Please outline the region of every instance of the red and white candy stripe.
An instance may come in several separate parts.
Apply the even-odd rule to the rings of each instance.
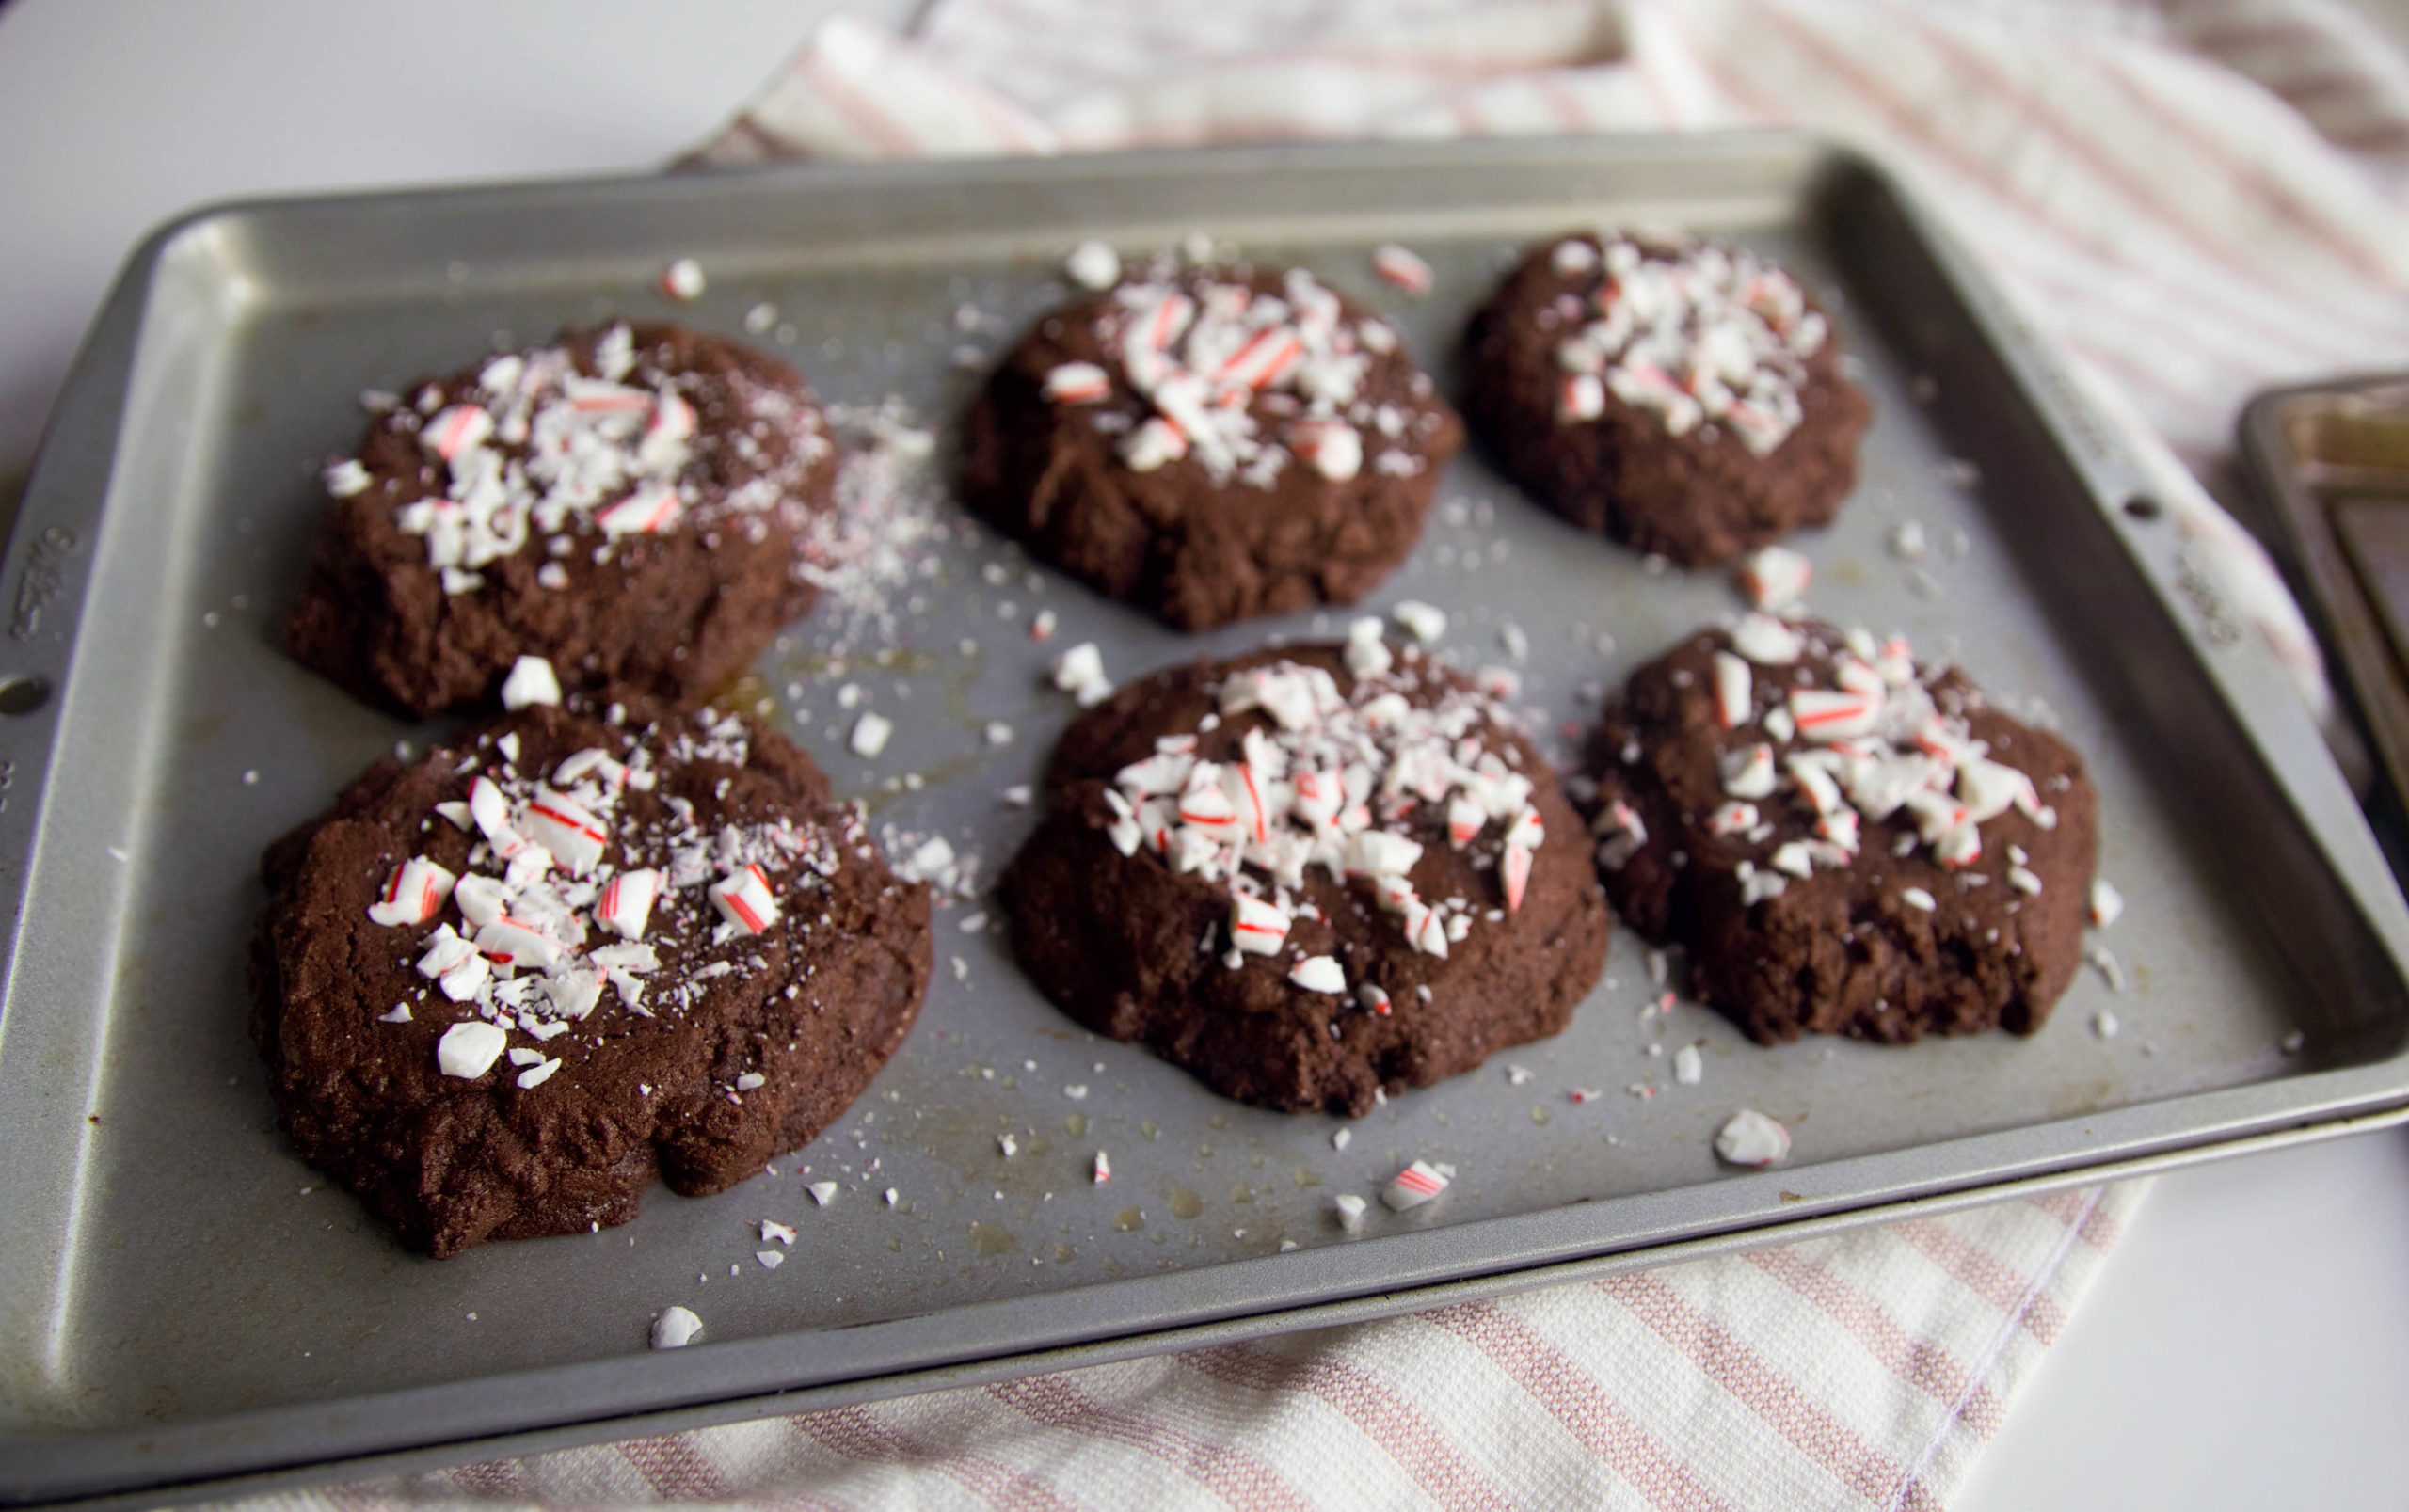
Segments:
[[[662,877],[659,871],[646,868],[619,872],[605,886],[595,909],[597,922],[627,940],[637,940],[644,934],[651,910],[662,890]]]
[[[1426,1204],[1440,1196],[1450,1184],[1450,1178],[1427,1162],[1418,1158],[1390,1180],[1381,1192],[1381,1201],[1392,1210],[1401,1212]]]
[[[1057,365],[1047,373],[1043,389],[1044,395],[1048,401],[1065,404],[1092,404],[1109,397],[1111,388],[1109,379],[1104,369],[1093,363],[1072,362]]]
[[[540,789],[525,809],[525,824],[531,837],[545,847],[558,862],[574,875],[584,875],[602,860],[609,834],[598,818],[565,795],[546,787]]]
[[[396,867],[377,899],[367,911],[372,921],[381,926],[393,927],[421,924],[435,918],[455,885],[455,875],[424,856],[417,856]]]
[[[1387,243],[1377,247],[1370,257],[1375,273],[1385,281],[1411,294],[1421,294],[1428,293],[1434,281],[1431,268],[1426,261],[1409,248],[1395,243]]]
[[[623,500],[598,512],[594,518],[608,537],[614,540],[628,535],[658,533],[672,527],[683,514],[684,506],[677,486],[664,483],[646,485]]]
[[[767,875],[758,865],[748,865],[711,884],[708,894],[724,918],[749,935],[764,932],[777,922],[780,915]]]
[[[445,408],[426,422],[420,433],[422,446],[448,463],[478,446],[493,432],[491,414],[476,405],[455,405]]]

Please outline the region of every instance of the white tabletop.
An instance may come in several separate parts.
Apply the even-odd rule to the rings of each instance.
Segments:
[[[12,499],[79,339],[123,256],[146,229],[206,200],[263,193],[614,171],[660,163],[705,135],[834,5],[828,0],[548,0],[498,7],[489,0],[425,0],[400,10],[299,0],[19,0],[0,10],[0,502]],[[2395,1133],[2301,1149],[2165,1177],[1980,1468],[1961,1504],[1969,1512],[2179,1506],[2197,1512],[2294,1506],[2398,1506],[2409,1499],[2409,1135]],[[856,16],[900,25],[914,0],[849,0]]]

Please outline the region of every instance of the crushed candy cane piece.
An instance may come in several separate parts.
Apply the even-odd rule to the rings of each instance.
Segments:
[[[1242,952],[1268,956],[1279,954],[1290,927],[1287,915],[1269,902],[1240,893],[1233,893],[1229,929],[1232,944]]]
[[[1685,1044],[1677,1049],[1674,1056],[1674,1074],[1676,1082],[1683,1085],[1698,1085],[1702,1081],[1703,1072],[1702,1055],[1695,1044]]]
[[[661,274],[659,283],[662,292],[670,297],[682,301],[691,301],[697,298],[707,290],[707,279],[699,264],[693,258],[682,258],[670,263]]]
[[[791,1227],[764,1218],[758,1221],[759,1239],[763,1243],[775,1242],[782,1245],[791,1247],[798,1232]]]
[[[662,892],[662,874],[655,869],[641,868],[617,873],[606,883],[596,909],[597,921],[627,940],[639,939],[645,931],[652,907]]]
[[[1812,562],[1802,553],[1781,546],[1770,546],[1750,554],[1745,561],[1740,573],[1741,586],[1751,603],[1759,609],[1778,611],[1800,602],[1812,581]]]
[[[506,1043],[506,1034],[500,1027],[481,1021],[471,1020],[452,1025],[439,1040],[437,1049],[438,1067],[442,1074],[471,1080],[485,1074],[501,1057]]]
[[[2120,891],[2104,879],[2095,879],[2090,889],[2089,901],[2089,914],[2093,925],[2103,928],[2114,924],[2124,912],[2125,902]]]
[[[1731,798],[1753,801],[1770,798],[1776,790],[1777,777],[1774,751],[1770,744],[1761,742],[1726,753],[1718,761],[1722,788]]]
[[[1368,1205],[1364,1198],[1353,1194],[1339,1194],[1333,1200],[1333,1206],[1339,1224],[1344,1231],[1350,1233],[1360,1233],[1364,1227]],[[1343,1135],[1348,1132],[1342,1129],[1338,1134]]]
[[[874,759],[882,754],[893,733],[894,727],[892,722],[873,711],[865,711],[857,717],[849,738],[849,749],[856,756],[865,759]]]
[[[1560,423],[1579,423],[1599,419],[1605,411],[1607,388],[1598,375],[1588,373],[1571,373],[1564,375],[1560,382],[1557,404],[1557,419]]]
[[[1788,697],[1788,710],[1800,737],[1827,744],[1875,733],[1885,703],[1880,693],[1833,689],[1793,689]]]
[[[1759,612],[1742,616],[1730,633],[1733,648],[1748,661],[1763,666],[1783,666],[1795,664],[1804,651],[1804,638],[1795,629],[1770,615]]]
[[[1113,685],[1105,673],[1100,651],[1093,642],[1070,647],[1058,658],[1052,672],[1052,682],[1056,688],[1072,693],[1079,708],[1092,708],[1112,695]]]
[[[607,848],[609,834],[601,820],[570,798],[549,788],[541,788],[526,806],[526,825],[530,837],[543,847],[574,876],[585,876],[601,861]]]
[[[1338,418],[1300,421],[1290,428],[1291,448],[1324,478],[1333,482],[1347,482],[1359,475],[1364,460],[1363,437],[1353,424]]]
[[[1729,1164],[1748,1168],[1764,1168],[1786,1160],[1792,1150],[1792,1136],[1781,1123],[1753,1109],[1743,1108],[1726,1122],[1714,1138],[1715,1154]]]
[[[1392,617],[1418,642],[1424,645],[1435,645],[1444,636],[1448,621],[1444,612],[1425,602],[1410,599],[1399,602],[1392,610]]]
[[[1433,284],[1433,273],[1428,263],[1409,248],[1395,243],[1384,243],[1375,248],[1371,256],[1372,268],[1381,279],[1411,294],[1421,294],[1428,293]]]
[[[608,538],[616,540],[629,535],[660,533],[673,528],[684,515],[684,504],[677,489],[666,484],[657,483],[645,485],[627,498],[598,511],[594,517]]]
[[[746,933],[758,934],[775,925],[780,915],[766,875],[758,865],[745,865],[710,886],[709,896],[724,918]]]
[[[500,691],[501,700],[505,709],[514,711],[535,706],[556,706],[562,701],[562,689],[553,668],[547,659],[522,655],[516,660]]]
[[[1402,1212],[1426,1204],[1440,1196],[1449,1185],[1449,1179],[1428,1163],[1417,1158],[1390,1181],[1381,1191],[1381,1202],[1393,1211]]]
[[[322,474],[322,482],[328,495],[338,499],[354,497],[366,491],[373,480],[367,470],[355,458],[345,458],[328,466]]]
[[[1078,244],[1064,259],[1063,271],[1072,282],[1087,291],[1100,293],[1109,288],[1120,280],[1123,269],[1122,261],[1115,249],[1104,242],[1091,239]]]
[[[825,1208],[834,1202],[838,1192],[838,1183],[824,1180],[809,1184],[807,1189],[818,1207]]]
[[[1100,1149],[1094,1153],[1092,1168],[1092,1180],[1094,1185],[1102,1185],[1109,1181],[1112,1173],[1108,1153]]]
[[[424,856],[416,856],[396,867],[376,901],[367,910],[370,919],[380,926],[392,927],[418,925],[433,919],[452,894],[456,882],[455,874]]]
[[[662,1313],[653,1322],[650,1332],[650,1345],[655,1349],[673,1349],[686,1346],[702,1334],[703,1323],[695,1313],[682,1306],[672,1306]]]
[[[1714,679],[1718,721],[1724,728],[1737,728],[1748,723],[1753,709],[1752,675],[1747,661],[1729,652],[1717,650],[1713,659]]]
[[[1288,972],[1288,979],[1292,983],[1316,993],[1341,994],[1348,990],[1343,969],[1333,957],[1326,955],[1316,955],[1302,960]]]
[[[1909,907],[1927,913],[1934,913],[1937,909],[1937,902],[1930,892],[1921,887],[1911,886],[1902,889],[1900,894],[1901,901]]]
[[[1045,398],[1054,403],[1079,405],[1098,402],[1109,396],[1111,390],[1110,380],[1103,368],[1086,361],[1059,364],[1048,372],[1043,389]]]

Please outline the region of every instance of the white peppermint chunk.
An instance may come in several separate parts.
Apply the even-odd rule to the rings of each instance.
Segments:
[[[1065,258],[1062,269],[1073,283],[1091,292],[1101,292],[1119,282],[1123,267],[1121,259],[1115,249],[1104,242],[1091,239],[1078,244]]]
[[[2037,804],[2037,796],[2028,776],[2017,769],[1981,757],[1971,758],[1958,769],[1956,791],[1974,823],[1986,822],[2014,806]]]
[[[1730,634],[1734,649],[1750,662],[1766,666],[1791,665],[1797,661],[1804,649],[1804,638],[1798,631],[1779,619],[1765,613],[1750,613],[1742,616]]]
[[[1792,1136],[1782,1124],[1756,1110],[1743,1108],[1727,1121],[1715,1138],[1715,1154],[1728,1163],[1747,1168],[1761,1168],[1775,1165],[1787,1158],[1792,1149]]]
[[[865,759],[873,759],[882,754],[893,733],[893,723],[874,711],[866,711],[857,718],[849,738],[849,747],[854,755]]]
[[[1377,830],[1364,830],[1348,837],[1346,868],[1350,873],[1372,876],[1406,876],[1419,859],[1423,849],[1420,843],[1406,836]]]
[[[1057,660],[1052,675],[1053,686],[1073,694],[1079,707],[1088,708],[1101,703],[1111,694],[1114,687],[1105,673],[1100,651],[1093,643],[1083,643],[1067,650]]]
[[[371,485],[372,478],[367,470],[357,459],[345,458],[331,465],[325,470],[323,480],[327,492],[333,498],[350,498],[362,493]]]
[[[1730,652],[1718,650],[1714,654],[1713,670],[1719,723],[1726,728],[1738,728],[1748,722],[1753,709],[1752,674],[1747,661]]]
[[[1342,994],[1348,989],[1343,969],[1332,956],[1316,955],[1300,962],[1289,973],[1289,981],[1309,991],[1327,994]]]
[[[443,1075],[468,1079],[482,1076],[500,1058],[506,1044],[506,1032],[497,1026],[477,1019],[452,1025],[439,1039],[437,1048],[438,1068]]]
[[[1411,599],[1400,602],[1393,608],[1392,614],[1396,621],[1421,644],[1433,645],[1444,636],[1448,621],[1444,612],[1425,602]]]
[[[1359,475],[1364,456],[1361,433],[1350,423],[1342,420],[1300,422],[1291,431],[1291,445],[1324,478],[1333,482],[1348,482]]]
[[[1363,616],[1350,623],[1345,653],[1345,659],[1350,674],[1359,678],[1376,677],[1390,672],[1395,661],[1382,637],[1382,622],[1376,616]]]
[[[1760,609],[1779,611],[1800,601],[1812,579],[1812,563],[1804,554],[1784,547],[1773,546],[1762,549],[1746,559],[1741,575],[1742,586],[1752,603]]]
[[[650,1334],[651,1346],[656,1349],[671,1349],[686,1346],[702,1333],[704,1325],[697,1315],[683,1306],[673,1306],[663,1311],[653,1322]]]
[[[1723,790],[1733,798],[1754,801],[1770,797],[1776,789],[1776,772],[1773,749],[1769,744],[1758,743],[1727,753],[1720,758],[1719,768]]]
[[[2095,925],[2104,928],[2114,924],[2121,915],[2125,907],[2125,901],[2119,890],[2104,879],[2095,879],[2090,889],[2089,909],[2091,919]]]
[[[541,657],[519,656],[502,685],[501,699],[505,708],[513,711],[534,706],[558,706],[562,699],[562,689],[551,664]]]

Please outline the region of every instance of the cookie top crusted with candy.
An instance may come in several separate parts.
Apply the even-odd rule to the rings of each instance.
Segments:
[[[1509,474],[1558,512],[1587,527],[1692,567],[1720,563],[1798,527],[1828,522],[1854,480],[1854,446],[1870,412],[1862,395],[1839,374],[1833,328],[1795,278],[1747,251],[1714,241],[1606,233],[1568,237],[1533,250],[1472,323],[1467,411]]]
[[[1428,1084],[1472,1068],[1497,1048],[1558,1032],[1603,969],[1609,926],[1575,817],[1499,694],[1415,650],[1388,647],[1367,619],[1346,645],[1295,647],[1174,669],[1125,688],[1072,725],[1049,766],[1045,820],[1006,872],[999,889],[1021,963],[1057,1004],[1093,1029],[1144,1043],[1226,1095],[1283,1110],[1366,1111],[1379,1092]]]
[[[1745,251],[1710,243],[1652,245],[1617,234],[1599,243],[1575,238],[1559,243],[1549,255],[1553,272],[1600,279],[1588,307],[1556,323],[1554,355],[1564,374],[1557,417],[1560,423],[1576,424],[1602,416],[1607,393],[1654,416],[1667,435],[1682,437],[1711,423],[1728,426],[1755,456],[1768,455],[1796,430],[1804,417],[1800,395],[1808,381],[1807,363],[1830,339],[1829,325],[1793,278]]]
[[[490,358],[476,368],[423,383],[376,414],[358,453],[326,469],[329,500],[307,580],[284,627],[295,656],[372,702],[419,714],[486,700],[519,655],[545,657],[574,688],[622,682],[689,703],[742,668],[781,625],[809,609],[815,591],[801,574],[806,524],[830,506],[838,453],[807,384],[786,364],[748,349],[671,326],[616,326]]]
[[[1824,1031],[1902,1043],[1930,1033],[2036,1030],[2078,967],[2097,842],[2096,800],[2078,756],[2062,740],[2000,712],[1955,669],[1916,662],[1906,640],[1754,613],[1690,639],[1636,673],[1601,727],[1594,754],[1596,859],[1619,915],[1646,938],[1692,946],[1693,989],[1763,1042]]]
[[[930,965],[927,890],[894,881],[854,808],[837,804],[809,758],[786,740],[730,714],[680,714],[659,701],[618,691],[489,720],[413,764],[379,761],[324,815],[272,846],[263,864],[270,896],[254,951],[254,1027],[283,1122],[304,1157],[342,1179],[412,1245],[442,1257],[488,1238],[571,1232],[627,1220],[656,1172],[687,1196],[720,1190],[810,1138],[842,1110],[899,1043],[919,1007]]]
[[[1440,469],[1461,444],[1461,425],[1387,326],[1304,272],[1160,264],[1139,272],[1093,300],[1045,318],[999,367],[968,417],[963,491],[977,511],[1104,593],[1145,607],[1189,630],[1319,602],[1351,602],[1380,581],[1412,549]]]

